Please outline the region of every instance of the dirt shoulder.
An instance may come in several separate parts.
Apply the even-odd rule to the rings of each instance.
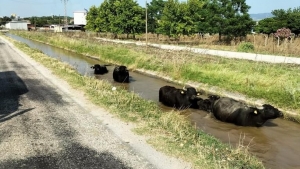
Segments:
[[[24,107],[18,107],[16,111],[10,112],[9,120],[1,121],[2,133],[0,146],[2,163],[0,168],[22,164],[31,165],[35,162],[41,161],[46,165],[60,165],[55,160],[59,159],[63,167],[70,168],[84,164],[90,163],[99,164],[99,162],[106,162],[108,167],[117,168],[124,168],[123,164],[129,168],[151,168],[174,169],[191,168],[190,164],[174,158],[165,155],[157,151],[146,143],[147,138],[135,134],[131,131],[134,125],[122,122],[100,107],[96,106],[87,100],[83,93],[73,89],[64,81],[58,78],[47,69],[33,60],[13,46],[11,43],[2,38],[1,39],[4,50],[1,50],[1,58],[11,58],[16,60],[7,60],[8,65],[2,66],[1,72],[12,70],[20,70],[15,72],[24,82],[28,89],[28,92],[20,96],[20,102]],[[14,67],[8,63],[15,63]],[[90,160],[81,160],[85,157]],[[9,130],[13,126],[15,130]],[[96,156],[92,159],[88,156]],[[118,163],[113,165],[108,163]],[[22,69],[17,68],[21,65]],[[79,155],[71,155],[75,153]],[[52,92],[49,92],[49,87]],[[41,79],[37,81],[34,79]]]

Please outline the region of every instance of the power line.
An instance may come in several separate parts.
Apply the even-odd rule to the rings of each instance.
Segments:
[[[63,0],[64,2],[64,7],[65,17],[64,15],[65,23],[65,27],[66,25],[65,30],[67,30],[68,21],[67,20],[67,1],[69,0]]]

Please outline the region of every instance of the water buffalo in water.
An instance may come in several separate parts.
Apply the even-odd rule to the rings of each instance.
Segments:
[[[204,110],[205,111],[210,112],[212,111],[212,107],[215,101],[219,99],[221,97],[217,95],[209,95],[207,99],[199,99],[197,102],[198,105],[200,110]]]
[[[106,65],[102,65],[96,64],[90,67],[93,69],[94,69],[94,74],[103,74],[108,73],[108,69],[107,69]]]
[[[113,78],[116,82],[125,83],[129,83],[129,71],[128,71],[126,66],[116,66],[114,69],[113,74]]]
[[[159,101],[165,105],[167,106],[174,107],[178,109],[194,108],[198,108],[197,102],[200,98],[200,93],[196,91],[196,89],[192,87],[188,87],[183,89],[178,89],[172,86],[164,86],[159,89]]]
[[[238,101],[231,98],[224,97],[219,99],[215,101],[212,107],[212,112],[217,119],[221,121],[226,122],[233,123],[240,126],[252,126],[261,127],[266,121],[270,119],[274,119],[278,117],[282,117],[283,113],[276,108],[271,105],[267,104],[265,104],[260,108],[252,107],[248,106],[244,103]]]

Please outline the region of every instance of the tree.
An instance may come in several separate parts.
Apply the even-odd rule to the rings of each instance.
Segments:
[[[192,28],[190,29],[192,30],[185,30],[189,33],[187,34],[192,34],[201,32],[202,33],[206,32],[206,28],[207,26],[204,19],[205,14],[205,10],[203,7],[205,3],[205,0],[189,0],[188,2],[187,0],[188,9],[187,13],[188,12],[186,17],[189,17],[191,23],[191,27],[189,28],[188,26],[188,29]]]
[[[49,20],[48,17],[45,16],[41,17],[33,16],[29,18],[29,19],[31,23],[36,25],[36,27],[39,27],[49,24],[48,21]],[[50,15],[49,18],[51,18]]]
[[[287,27],[287,21],[289,16],[288,16],[289,14],[283,9],[275,9],[277,10],[273,10],[271,13],[275,16],[273,17],[276,21],[276,25],[275,23],[276,29],[276,30],[283,27]]]
[[[87,13],[86,18],[87,23],[85,27],[86,31],[87,30],[98,32],[99,30],[99,26],[96,22],[97,19],[99,14],[99,11],[97,7],[93,5],[92,7],[91,5],[91,7]]]
[[[255,28],[257,32],[266,33],[266,34],[275,33],[277,29],[283,28],[284,27],[290,29],[293,33],[298,34],[300,33],[300,7],[292,9],[291,8],[287,10],[281,9],[277,9],[272,11],[272,14],[275,16],[271,18],[262,19],[264,20],[259,21],[259,23]]]
[[[110,21],[109,20],[111,14],[112,16],[111,9],[109,1],[105,0],[100,6],[98,10],[98,15],[95,21],[96,26],[97,24],[97,30],[98,28],[99,32],[110,32],[110,28],[109,30],[110,25]]]
[[[278,40],[278,45],[277,43],[278,47],[280,44],[280,40],[286,39],[284,40],[286,40],[291,37],[291,30],[287,28],[280,28],[282,29],[278,29],[274,35]]]
[[[8,22],[11,21],[11,18],[7,16],[4,16],[2,19],[0,16],[0,25],[4,25]]]
[[[178,0],[168,0],[165,5],[161,19],[158,25],[159,25],[158,29],[157,29],[159,33],[166,35],[170,37],[173,37],[177,39],[181,36],[180,35],[184,34],[186,29],[185,26],[189,25],[190,19],[186,17],[187,15],[187,4],[185,3],[181,3],[180,4]]]
[[[299,35],[300,33],[300,12],[296,12],[289,14],[289,16],[287,20],[287,24],[286,28],[287,26],[291,31],[297,35]]]
[[[132,33],[135,38],[135,34],[143,32],[145,27],[145,13],[142,7],[139,6],[136,1],[130,0],[105,0],[98,9],[96,8],[91,9],[87,17],[87,29],[100,32],[106,32],[113,33],[116,38],[118,34],[122,34],[124,33],[128,35]]]
[[[254,27],[255,31],[256,32],[265,34],[270,35],[272,33],[276,32],[277,28],[278,30],[278,25],[276,20],[273,18],[266,18],[264,19],[259,21],[257,25]]]
[[[153,0],[149,3],[151,4],[147,3],[147,14],[148,21],[147,19],[148,27],[148,31],[154,33],[158,33],[157,28],[158,30],[158,24],[161,19],[163,11],[165,5],[165,1],[161,0]]]
[[[208,2],[205,6],[206,9],[207,7],[207,16],[205,19],[209,26],[209,29],[210,33],[219,33],[219,40],[221,40],[221,35],[225,35],[229,37],[237,37],[246,36],[249,32],[250,34],[251,29],[255,24],[255,22],[251,19],[249,13],[248,15],[248,11],[251,7],[246,4],[245,0],[208,0]]]
[[[287,15],[287,19],[286,23],[287,23],[286,27],[288,27],[293,33],[298,34],[300,33],[300,7],[296,7],[298,8],[291,9],[291,8],[286,11]]]
[[[282,29],[278,29],[274,35],[275,37],[282,38],[282,39],[289,38],[291,35],[291,30],[287,28],[280,28]]]
[[[140,33],[144,32],[145,24],[145,11],[140,7],[136,1],[130,0],[119,0],[121,1],[116,1],[112,4],[116,12],[116,16],[113,16],[114,19],[110,21],[112,28],[113,28],[119,32],[117,33],[123,33],[127,34],[127,38],[129,34],[133,34],[134,38],[136,33]]]

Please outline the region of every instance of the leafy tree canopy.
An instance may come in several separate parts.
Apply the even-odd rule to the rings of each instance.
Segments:
[[[98,8],[94,6],[91,7],[87,15],[87,22],[86,29],[89,30],[99,32],[108,32],[116,34],[114,35],[121,34],[131,34],[135,35],[137,33],[142,33],[145,29],[145,13],[143,8],[139,6],[137,2],[133,0],[105,0]]]
[[[207,11],[206,21],[208,26],[208,31],[211,33],[219,33],[219,36],[224,35],[231,37],[246,36],[249,32],[250,34],[251,29],[255,24],[255,22],[251,19],[249,13],[248,15],[248,11],[251,7],[246,4],[245,0],[209,0],[205,7]]]
[[[162,0],[153,0],[149,3],[151,4],[147,3],[147,17],[148,27],[148,31],[153,33],[157,33],[158,23],[161,19],[163,11],[165,4],[166,1]]]
[[[12,20],[11,19],[11,18],[7,16],[3,16],[5,17],[0,17],[0,25],[3,25]]]
[[[86,19],[87,23],[85,27],[86,31],[87,30],[98,32],[99,30],[98,26],[97,25],[96,21],[99,16],[99,11],[97,7],[96,6],[92,6],[89,10],[86,16]],[[104,2],[105,4],[106,0]]]
[[[258,24],[259,25],[256,25],[254,29],[255,29],[255,32],[267,34],[270,34],[276,32],[278,28],[278,24],[276,20],[273,18],[266,18],[264,19],[259,21]]]
[[[271,18],[262,19],[264,20],[259,21],[259,23],[255,28],[256,31],[262,33],[271,34],[269,33],[274,33],[279,29],[284,27],[290,29],[292,33],[299,34],[300,32],[300,9],[298,6],[297,8],[291,9],[291,8],[286,10],[282,9],[277,9],[272,11],[272,14],[275,16]]]

